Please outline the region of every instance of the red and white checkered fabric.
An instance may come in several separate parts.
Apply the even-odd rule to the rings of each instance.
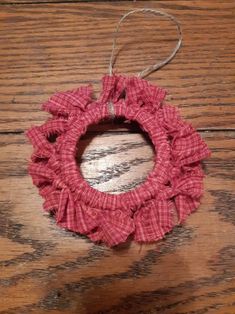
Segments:
[[[90,85],[70,91],[56,93],[43,105],[43,109],[51,113],[53,117],[40,126],[34,126],[26,132],[33,146],[34,150],[28,167],[34,183],[38,188],[40,194],[45,200],[43,205],[44,210],[55,214],[57,224],[64,228],[87,235],[92,241],[104,242],[109,246],[113,246],[125,241],[131,234],[137,242],[147,242],[159,240],[174,227],[173,216],[173,206],[178,211],[178,223],[182,223],[199,205],[203,190],[203,180],[204,174],[200,163],[202,159],[209,157],[211,152],[204,141],[192,126],[181,118],[177,109],[169,104],[163,103],[166,92],[161,88],[152,85],[145,80],[135,77],[127,77],[119,75],[104,75],[103,80],[103,87],[99,99],[93,100],[91,96],[92,90]],[[92,187],[84,180],[78,167],[75,158],[79,139],[86,131],[89,125],[110,116],[108,102],[112,102],[116,116],[123,116],[127,119],[137,121],[143,130],[148,133],[157,151],[154,168],[145,181],[135,189],[117,195],[105,193],[97,190]]]

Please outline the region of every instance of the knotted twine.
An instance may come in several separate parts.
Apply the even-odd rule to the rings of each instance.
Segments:
[[[108,75],[104,75],[102,79],[102,89],[100,95],[95,101],[92,97],[92,85],[82,86],[69,91],[55,93],[49,100],[42,105],[42,109],[53,115],[42,126],[33,126],[26,133],[34,148],[28,168],[34,184],[38,187],[39,193],[45,200],[43,204],[44,211],[55,214],[56,223],[63,228],[86,235],[94,242],[103,242],[110,247],[125,241],[131,234],[136,242],[148,242],[160,240],[177,224],[183,223],[188,216],[198,208],[203,191],[203,181],[204,173],[201,166],[201,160],[210,156],[210,150],[199,134],[192,125],[181,118],[178,109],[164,101],[166,90],[151,84],[142,78],[166,64],[175,56],[181,44],[182,36],[180,25],[176,18],[166,13],[150,9],[137,9],[129,12],[122,17],[118,24],[112,50]],[[102,120],[111,116],[124,117],[128,120],[138,122],[143,130],[147,132],[151,139],[157,153],[153,170],[149,173],[145,181],[134,189],[120,194],[111,194],[96,190],[85,181],[76,162],[76,155],[80,137],[85,134],[89,125],[98,123]],[[177,26],[179,37],[178,43],[169,57],[162,62],[149,67],[135,76],[128,76],[113,74],[114,54],[117,35],[121,23],[127,16],[136,12],[145,12],[163,15],[171,19]],[[176,208],[178,216],[178,223],[173,223],[173,213]],[[52,136],[57,139],[53,142],[49,141]]]

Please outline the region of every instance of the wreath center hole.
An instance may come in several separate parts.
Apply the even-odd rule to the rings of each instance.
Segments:
[[[148,175],[153,169],[155,161],[156,155],[155,149],[148,134],[142,130],[137,122],[126,120],[123,118],[115,118],[112,122],[108,121],[94,125],[90,125],[85,134],[78,140],[77,147],[76,161],[84,180],[88,182],[90,186],[100,191],[112,194],[120,194],[133,189],[145,181]]]

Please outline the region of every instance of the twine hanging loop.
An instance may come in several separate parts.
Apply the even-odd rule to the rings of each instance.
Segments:
[[[113,68],[115,61],[115,54],[116,44],[118,36],[121,23],[129,16],[132,14],[137,13],[151,13],[158,16],[162,16],[167,18],[171,20],[177,27],[178,35],[178,41],[175,47],[172,52],[167,58],[162,61],[150,66],[149,66],[142,71],[137,74],[138,77],[143,78],[150,74],[151,73],[161,68],[174,58],[180,47],[182,43],[182,30],[180,24],[180,23],[177,19],[177,18],[165,12],[158,10],[148,8],[145,8],[141,9],[136,9],[128,12],[122,16],[117,25],[113,40],[111,55],[109,65],[109,74],[112,75],[113,73]]]

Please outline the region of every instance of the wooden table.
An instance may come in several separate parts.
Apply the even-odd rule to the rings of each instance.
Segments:
[[[0,194],[1,200],[0,223],[0,265],[0,313],[16,314],[35,313],[40,314],[79,313],[137,313],[197,314],[210,313],[235,314],[235,251],[234,168],[235,156],[234,101],[235,97],[234,1],[196,1],[94,2],[43,0],[0,0],[0,51],[1,79],[0,90],[1,97],[0,138],[1,147],[0,164]],[[57,227],[53,219],[42,212],[42,201],[27,172],[27,165],[32,149],[23,132],[32,125],[41,125],[48,115],[40,110],[40,104],[46,101],[51,94],[89,83],[93,84],[97,95],[99,94],[101,77],[107,72],[114,29],[119,18],[131,8],[149,7],[163,10],[176,16],[182,24],[184,41],[180,51],[171,63],[148,77],[149,82],[168,89],[167,101],[181,108],[182,116],[196,127],[211,149],[212,157],[204,162],[204,168],[207,175],[204,182],[205,191],[200,208],[181,226],[176,227],[165,239],[154,244],[141,245],[131,242],[113,249],[91,243],[86,237],[73,234]],[[95,188],[115,194],[126,191],[143,181],[153,165],[153,150],[149,140],[135,125],[114,122],[92,126],[80,142],[78,158],[85,178]],[[118,46],[119,53],[116,65],[119,73],[135,74],[147,66],[165,58],[176,43],[176,31],[173,24],[162,18],[139,16],[129,18],[122,30]]]

